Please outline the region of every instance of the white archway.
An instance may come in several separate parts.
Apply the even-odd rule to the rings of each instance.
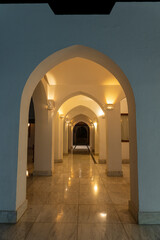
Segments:
[[[98,51],[91,48],[79,45],[75,45],[56,52],[51,55],[41,62],[31,74],[29,78],[26,83],[22,93],[20,109],[19,134],[18,156],[17,177],[17,184],[16,205],[16,209],[21,205],[22,205],[26,198],[26,178],[25,174],[27,158],[27,126],[29,106],[30,100],[33,93],[38,83],[50,69],[64,61],[75,57],[79,57],[83,58],[88,59],[102,66],[112,73],[114,77],[118,80],[126,95],[128,103],[129,120],[130,142],[130,154],[131,176],[131,195],[130,208],[133,214],[136,215],[138,210],[138,184],[137,161],[137,149],[136,126],[136,112],[134,95],[128,79],[118,65],[108,57],[102,53]],[[55,110],[57,111],[61,104],[67,99],[62,99],[62,101],[57,105]],[[97,103],[99,101],[92,96],[91,96]],[[100,102],[99,104],[101,107],[102,105]],[[77,93],[74,94],[77,95]]]

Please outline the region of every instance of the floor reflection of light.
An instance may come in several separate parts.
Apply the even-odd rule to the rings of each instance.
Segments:
[[[107,217],[107,213],[100,213],[100,216],[104,218]]]
[[[94,192],[97,193],[98,189],[98,187],[96,183],[94,186]]]
[[[63,214],[63,210],[60,212],[59,212],[56,218],[56,221],[58,221],[62,218]]]
[[[79,177],[80,179],[82,175],[81,174],[81,167],[79,170]]]

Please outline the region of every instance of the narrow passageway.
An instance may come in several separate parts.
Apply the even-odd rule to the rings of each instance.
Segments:
[[[26,239],[88,239],[127,239],[127,234],[126,232],[128,224],[133,224],[134,220],[128,211],[129,190],[129,164],[123,164],[124,177],[107,177],[106,172],[106,166],[103,164],[94,164],[92,157],[88,154],[82,154],[70,154],[64,157],[63,163],[55,163],[53,176],[49,177],[29,177],[27,184],[27,197],[29,206],[28,209],[21,219],[20,222],[32,222],[33,224],[28,234]],[[80,147],[76,148],[80,150],[86,146]],[[124,222],[127,226],[123,225]]]

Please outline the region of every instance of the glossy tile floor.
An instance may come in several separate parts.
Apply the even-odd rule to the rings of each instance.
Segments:
[[[61,240],[123,240],[127,239],[140,240],[156,240],[160,239],[160,225],[142,226],[137,225],[127,209],[130,192],[129,181],[129,164],[123,164],[123,169],[124,177],[107,177],[105,171],[105,165],[94,164],[90,155],[82,153],[78,154],[70,154],[64,157],[64,162],[55,164],[53,177],[29,177],[27,180],[27,189],[28,209],[17,224],[0,224],[0,240],[6,239],[11,240]]]

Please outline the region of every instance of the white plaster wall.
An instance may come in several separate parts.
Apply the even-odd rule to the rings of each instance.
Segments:
[[[20,157],[20,165],[18,170],[17,168],[20,106],[22,91],[29,76],[39,63],[51,54],[61,49],[75,44],[79,44],[96,49],[110,57],[122,70],[128,78],[134,93],[136,105],[136,118],[138,149],[138,176],[139,198],[139,210],[146,212],[155,212],[160,211],[160,195],[159,188],[160,176],[159,172],[160,166],[160,153],[159,149],[160,135],[159,121],[160,123],[159,102],[160,77],[159,58],[160,46],[159,42],[160,36],[160,28],[159,24],[160,20],[160,2],[153,3],[119,2],[115,5],[110,15],[94,16],[55,16],[47,4],[19,4],[21,5],[4,4],[0,5],[0,13],[1,19],[0,23],[1,35],[4,36],[0,38],[1,54],[0,62],[1,70],[0,105],[1,112],[0,125],[1,129],[0,152],[1,152],[0,159],[1,170],[0,179],[0,210],[14,210],[20,205],[21,201],[16,204],[17,172],[21,172],[21,169],[24,165],[23,160],[23,156]],[[102,87],[97,87],[97,92],[92,86],[88,93],[95,95],[104,104],[104,95],[98,90]],[[69,89],[69,86],[64,89],[62,94],[66,94]],[[134,176],[137,166],[132,166]],[[73,90],[78,91],[82,88],[77,86]],[[25,182],[24,180],[21,184],[24,186]],[[26,142],[23,146],[27,146]],[[148,115],[148,108],[150,112]]]

